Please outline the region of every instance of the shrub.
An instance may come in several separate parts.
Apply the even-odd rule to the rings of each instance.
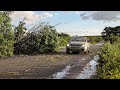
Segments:
[[[41,24],[35,28],[37,28],[37,30],[33,30],[33,31],[29,33],[23,38],[18,42],[16,43],[15,48],[15,53],[18,54],[39,54],[43,53],[56,52],[58,48],[59,41],[58,37],[58,33],[57,33],[55,28],[53,28],[55,27],[50,25],[44,24],[45,25]]]
[[[88,40],[89,38],[90,43],[95,44],[101,41],[102,40],[102,36],[87,36]]]
[[[13,34],[12,26],[10,22],[11,22],[11,18],[8,16],[12,13],[11,12],[5,11],[0,11],[0,57],[11,56],[13,55],[14,45],[13,47],[14,41],[14,32]]]
[[[65,47],[68,42],[71,38],[69,34],[64,33],[60,33],[58,34],[59,40],[59,47]]]
[[[98,76],[102,79],[120,79],[120,54],[119,56],[120,52],[120,43],[118,42],[114,44],[112,44],[109,42],[108,42],[102,47],[102,51],[100,55],[100,59],[98,63],[99,63],[97,67]]]

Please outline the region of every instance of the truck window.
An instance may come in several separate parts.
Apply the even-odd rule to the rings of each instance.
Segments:
[[[71,39],[71,41],[75,41],[86,42],[86,38],[81,38],[75,37]]]

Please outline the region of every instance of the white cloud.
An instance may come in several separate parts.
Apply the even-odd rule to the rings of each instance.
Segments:
[[[14,12],[11,16],[12,20],[17,20],[22,18],[23,20],[24,17],[28,18],[24,21],[29,24],[30,24],[34,22],[34,21],[38,21],[38,20],[50,17],[53,17],[53,15],[47,12],[39,14],[36,13],[32,11],[14,11]]]
[[[61,11],[61,14],[66,15],[74,12],[72,11]]]
[[[53,15],[49,13],[46,12],[40,15],[41,18],[53,17]]]
[[[80,12],[79,11],[75,11],[76,14],[80,14]]]
[[[85,13],[87,14],[89,11],[78,11],[74,11],[74,13],[79,15]],[[92,13],[94,11],[90,11]]]

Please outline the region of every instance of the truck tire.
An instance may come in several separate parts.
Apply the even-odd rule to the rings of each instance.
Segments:
[[[88,49],[88,54],[90,52]]]
[[[66,50],[67,54],[68,54],[71,52],[67,51]]]
[[[80,52],[81,51],[76,52],[79,54]]]
[[[66,49],[66,53],[69,54],[70,52],[70,51]]]
[[[72,51],[73,54],[77,54],[81,52],[78,51]]]
[[[87,54],[85,51],[84,54]]]

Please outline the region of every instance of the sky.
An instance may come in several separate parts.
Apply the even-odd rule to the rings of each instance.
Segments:
[[[73,36],[74,35],[84,36],[88,36],[101,35],[101,33],[105,27],[112,27],[119,26],[120,24],[120,11],[14,11],[14,12],[11,16],[12,20],[12,24],[16,26],[17,26],[20,20],[23,20],[24,17],[28,18],[25,20],[26,24],[26,26],[28,29],[29,30],[34,25],[39,23],[40,22],[49,22],[50,24],[55,26],[57,31],[61,33],[62,32],[67,33]]]

